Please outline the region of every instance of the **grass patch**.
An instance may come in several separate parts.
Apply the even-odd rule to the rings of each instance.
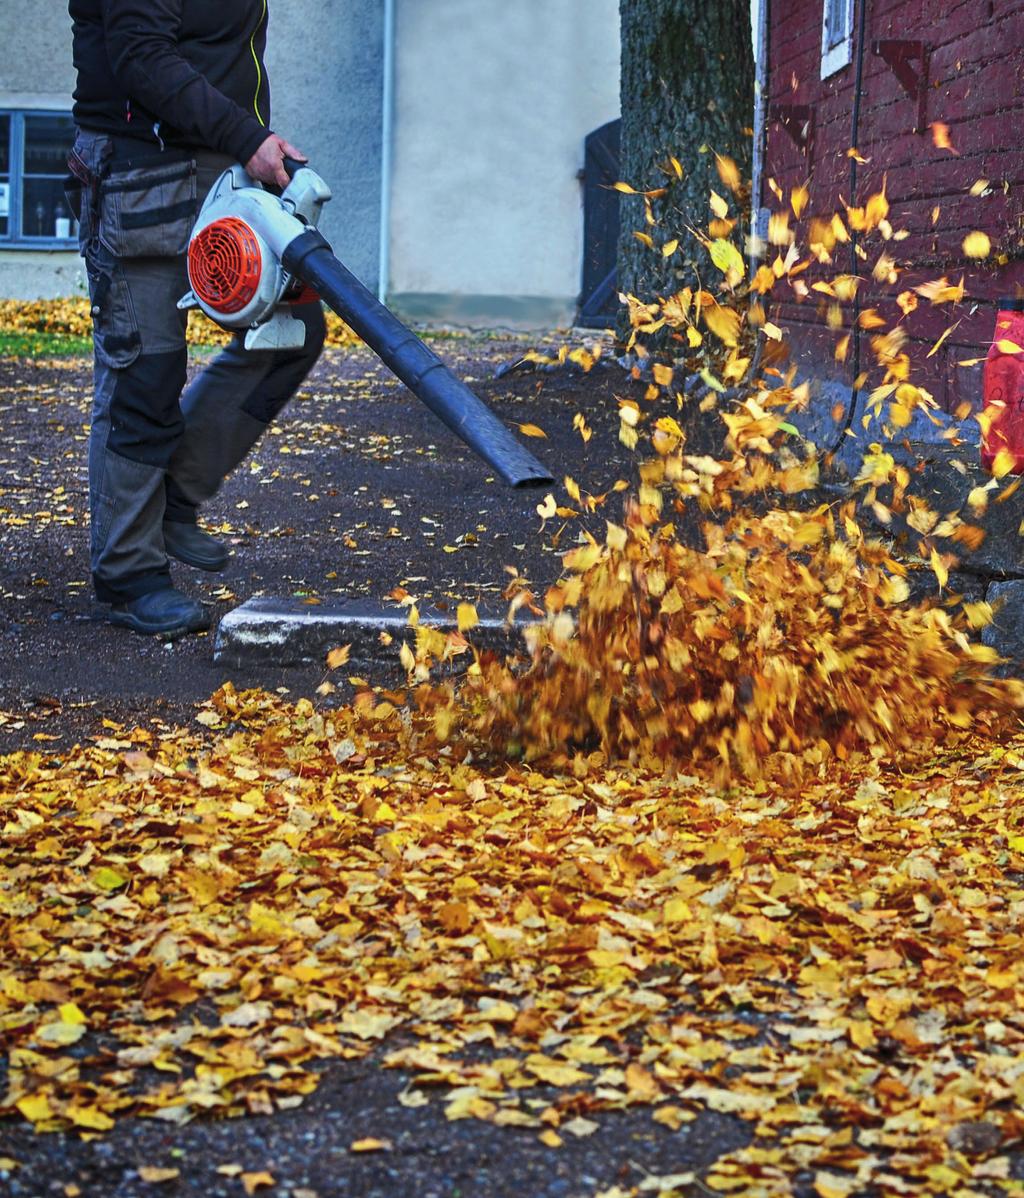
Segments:
[[[60,357],[93,357],[93,343],[91,338],[69,334],[0,330],[0,359],[44,359]],[[223,347],[209,344],[193,344],[188,347],[190,359],[204,361],[216,354]]]
[[[39,358],[92,355],[92,338],[69,334],[55,333],[0,330],[0,357],[9,358]]]

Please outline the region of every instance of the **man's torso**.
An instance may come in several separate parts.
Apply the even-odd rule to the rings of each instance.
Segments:
[[[175,45],[182,57],[210,84],[265,125],[270,123],[269,89],[263,64],[267,19],[267,0],[181,0],[181,14]],[[154,118],[118,84],[107,53],[103,20],[104,0],[69,0],[69,12],[73,21],[73,49],[77,80],[73,104],[76,122],[84,128],[121,136],[154,140]],[[189,142],[164,122],[160,136],[172,143]]]

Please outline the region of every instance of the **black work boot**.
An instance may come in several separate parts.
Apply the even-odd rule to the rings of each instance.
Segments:
[[[229,559],[229,552],[227,547],[193,523],[188,522],[164,521],[163,528],[165,549],[168,555],[191,566],[210,572],[218,572],[224,569]]]
[[[167,587],[111,608],[108,618],[112,624],[128,627],[141,634],[157,636],[165,640],[172,640],[191,632],[206,630],[210,624],[210,617],[199,603],[171,587]]]

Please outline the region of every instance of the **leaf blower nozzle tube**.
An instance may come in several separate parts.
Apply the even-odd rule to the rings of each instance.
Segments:
[[[403,383],[507,482],[514,487],[544,486],[554,481],[542,464],[523,447],[481,400],[463,383],[335,257],[329,244],[318,231],[310,229],[290,242],[282,254],[282,264],[287,271],[315,289],[319,295],[384,362]]]

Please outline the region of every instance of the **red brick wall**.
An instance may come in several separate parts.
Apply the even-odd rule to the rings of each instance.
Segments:
[[[858,167],[857,204],[881,188],[884,175],[893,229],[908,229],[910,237],[888,247],[903,270],[897,290],[946,274],[953,283],[965,275],[967,296],[960,308],[920,306],[906,321],[912,357],[918,362],[946,327],[960,318],[961,323],[918,378],[949,411],[963,399],[978,402],[981,370],[956,367],[956,360],[984,355],[993,334],[995,298],[1024,288],[1024,0],[868,0],[858,150],[870,163]],[[815,113],[814,141],[809,155],[802,154],[776,120],[768,120],[766,172],[788,192],[795,184],[810,181],[809,212],[829,213],[849,196],[849,158],[856,58],[857,4],[855,0],[853,62],[825,81],[820,80],[821,0],[771,0],[768,96],[771,103],[811,105]],[[913,132],[919,110],[884,59],[871,53],[874,39],[922,40],[931,50],[924,133]],[[832,362],[833,336],[823,337],[817,296],[796,304],[783,286],[776,315],[805,354],[817,356],[819,369],[836,376],[843,371]],[[858,273],[866,277],[862,306],[875,306],[892,321],[900,315],[892,301],[883,301],[869,275],[879,244],[874,233]],[[966,259],[961,248],[966,232],[983,229],[991,238],[993,253],[983,264]],[[948,124],[957,156],[935,147],[929,122]],[[980,199],[967,191],[979,177],[990,180],[992,193]],[[836,271],[850,269],[848,246],[836,250]],[[760,202],[773,210],[780,205],[765,185]],[[867,336],[863,336],[862,363],[872,362]],[[933,226],[932,209],[940,209]]]

